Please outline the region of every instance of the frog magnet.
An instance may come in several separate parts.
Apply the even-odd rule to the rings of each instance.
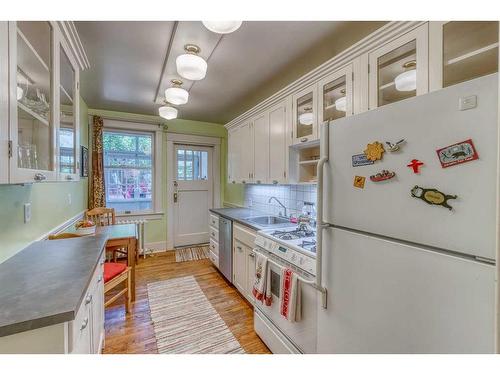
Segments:
[[[451,195],[445,194],[434,188],[430,189],[421,187],[417,185],[411,189],[411,196],[422,200],[431,205],[440,205],[450,210],[454,209],[448,204],[448,200],[457,198],[457,195]]]

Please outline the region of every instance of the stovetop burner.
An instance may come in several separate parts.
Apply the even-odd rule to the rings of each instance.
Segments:
[[[315,237],[315,232],[312,230],[308,228],[298,228],[290,231],[280,230],[279,230],[272,232],[271,235],[272,236],[282,240],[293,240],[303,238],[311,237]]]

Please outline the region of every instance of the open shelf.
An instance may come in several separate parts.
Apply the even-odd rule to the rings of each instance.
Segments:
[[[26,113],[30,116],[44,124],[44,125],[49,126],[49,121],[43,117],[32,110],[21,102],[18,101],[17,104],[19,109],[23,110]]]
[[[315,142],[313,143],[299,148],[295,147],[290,147],[290,159],[289,163],[290,167],[290,179],[292,183],[301,184],[317,184],[317,165],[320,155],[320,149],[319,142]]]

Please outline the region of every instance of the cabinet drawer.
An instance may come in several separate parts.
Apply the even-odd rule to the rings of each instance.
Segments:
[[[218,230],[219,228],[219,217],[217,215],[211,214],[210,215],[209,222],[211,227]]]
[[[236,224],[235,224],[233,228],[233,235],[234,239],[239,241],[247,246],[251,248],[255,248],[255,244],[256,231],[253,230],[249,228]]]
[[[210,234],[210,238],[217,242],[219,242],[219,233],[218,229],[216,229],[212,227],[210,227],[209,230]]]
[[[219,268],[219,259],[217,255],[216,255],[211,251],[209,251],[209,258],[212,263],[218,268]]]
[[[71,334],[70,338],[71,348],[71,353],[76,354],[89,354],[92,352],[91,329],[92,324],[91,319],[91,305],[90,294],[87,293],[84,298],[74,320],[70,324],[70,330]]]
[[[219,254],[219,243],[212,239],[210,239],[209,249],[211,253],[212,251],[217,257]]]

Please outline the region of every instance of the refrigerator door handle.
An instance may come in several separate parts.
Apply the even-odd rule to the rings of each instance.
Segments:
[[[329,225],[324,223],[323,216],[323,168],[329,159],[329,122],[324,122],[320,127],[320,148],[321,156],[318,162],[317,167],[317,227],[316,264],[316,281],[315,288],[322,293],[322,305],[325,310],[327,307],[327,290],[322,284],[322,230]]]

